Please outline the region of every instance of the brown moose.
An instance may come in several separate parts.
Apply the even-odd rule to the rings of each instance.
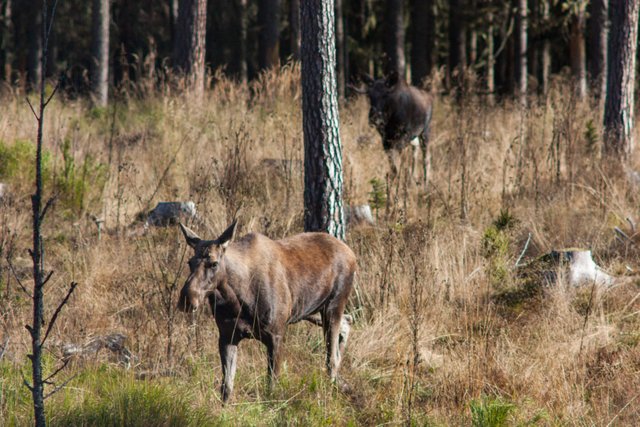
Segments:
[[[280,370],[282,345],[288,324],[304,320],[322,325],[326,344],[326,362],[330,377],[335,381],[348,334],[348,323],[343,315],[346,303],[352,288],[356,267],[356,256],[345,243],[325,233],[303,233],[280,240],[274,240],[257,233],[251,233],[232,243],[236,225],[235,220],[216,240],[203,240],[187,227],[180,225],[187,242],[194,250],[194,256],[188,261],[190,274],[181,291],[178,308],[187,312],[197,310],[207,297],[219,330],[219,348],[223,375],[221,393],[223,401],[227,401],[232,392],[236,368],[237,346],[242,339],[249,338],[258,339],[268,348],[268,375],[270,387]]]
[[[429,158],[428,146],[432,111],[432,98],[428,93],[414,86],[410,85],[396,73],[392,73],[386,78],[375,80],[366,74],[361,77],[366,85],[364,89],[350,86],[355,92],[368,95],[370,104],[369,121],[377,130],[381,137],[384,149],[388,156],[393,177],[397,177],[398,165],[402,151],[409,145],[413,145],[413,156],[411,166],[411,173],[413,174],[418,145],[422,152],[422,164],[423,184],[425,189],[428,182]]]

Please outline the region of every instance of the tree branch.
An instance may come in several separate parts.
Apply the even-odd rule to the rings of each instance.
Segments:
[[[53,384],[50,380],[54,377],[67,366],[70,360],[71,359],[67,359],[65,360],[64,361],[62,366],[61,366],[54,372],[45,379],[44,378],[43,382],[49,384]]]
[[[6,257],[7,262],[12,273],[18,284],[23,291],[27,295],[31,298],[33,298],[33,296],[26,288],[22,283],[20,279],[18,278],[17,273],[14,268],[13,265],[8,257]]]
[[[53,275],[54,271],[52,269],[52,272],[51,270],[43,281],[42,283],[42,287],[44,287]]]
[[[22,380],[23,378],[23,383],[29,390],[33,392],[33,387],[28,381],[24,375],[23,371],[22,373],[21,371]]]
[[[56,387],[50,392],[44,396],[43,400],[45,400],[62,389],[71,381],[78,375],[76,374],[75,374],[69,378],[62,383],[61,385]]]
[[[31,110],[35,118],[39,123],[40,119],[35,110],[33,106],[28,98],[29,97],[25,97],[25,99]]]
[[[52,329],[63,306],[67,304],[68,300],[73,292],[77,286],[77,282],[72,282],[67,294],[58,306],[55,311],[49,323],[44,337],[41,342],[41,345],[44,345]]]
[[[40,214],[40,221],[43,221],[48,209],[49,209],[52,204],[54,203],[58,196],[58,194],[55,194],[55,195],[48,199],[45,205]]]

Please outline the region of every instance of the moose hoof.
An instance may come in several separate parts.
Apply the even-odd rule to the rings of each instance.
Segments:
[[[342,393],[349,394],[352,390],[351,386],[347,383],[347,382],[340,378],[339,378],[334,381],[334,383],[335,387]]]

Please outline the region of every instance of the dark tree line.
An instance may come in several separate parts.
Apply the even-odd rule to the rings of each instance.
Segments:
[[[606,36],[609,0],[334,0],[338,90],[343,96],[345,83],[357,80],[362,73],[381,74],[393,70],[408,75],[417,85],[436,68],[445,67],[449,90],[462,82],[462,70],[475,73],[485,84],[486,90],[503,94],[523,93],[527,78],[534,78],[540,91],[547,89],[549,74],[570,69],[578,96],[582,97],[591,89],[597,94],[603,91],[606,59]],[[116,85],[148,77],[150,65],[157,76],[170,69],[172,57],[184,69],[184,56],[190,56],[189,49],[176,49],[176,38],[182,37],[180,9],[189,10],[189,4],[200,3],[199,14],[205,13],[206,46],[203,62],[212,69],[223,67],[226,73],[242,81],[255,78],[261,71],[300,57],[300,0],[218,0],[214,1],[144,0],[65,0],[58,3],[58,14],[61,24],[53,30],[50,43],[48,78],[65,71],[67,88],[77,92],[88,92],[102,77],[89,76],[104,69],[101,53],[95,49],[108,49],[109,84]],[[39,57],[42,51],[36,29],[42,24],[33,4],[43,0],[0,0],[0,80],[29,89],[39,79]]]

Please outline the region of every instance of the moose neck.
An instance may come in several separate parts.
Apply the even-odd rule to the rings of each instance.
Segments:
[[[225,272],[224,279],[218,284],[217,289],[220,295],[224,300],[228,308],[232,311],[235,316],[238,316],[241,312],[243,304],[247,304],[248,291],[243,284],[248,282],[248,273],[241,260],[237,259],[239,255],[236,251],[233,243],[226,251],[224,258],[224,266]]]

